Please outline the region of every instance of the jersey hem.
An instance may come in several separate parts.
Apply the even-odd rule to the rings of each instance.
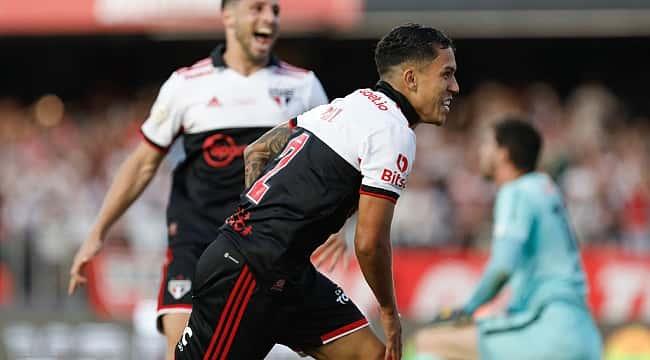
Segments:
[[[376,197],[388,200],[396,204],[399,195],[388,190],[383,189],[369,186],[365,185],[362,185],[359,191],[360,194],[365,195]]]
[[[169,314],[191,314],[192,310],[191,305],[185,304],[180,304],[176,305],[171,305],[161,309],[161,308],[158,309],[156,315],[156,327],[159,333],[165,335],[162,320],[163,316]]]
[[[147,137],[147,135],[140,128],[139,132],[143,140],[151,146],[157,150],[162,153],[167,153],[169,149],[169,147],[165,147],[158,144],[154,142],[154,141]]]

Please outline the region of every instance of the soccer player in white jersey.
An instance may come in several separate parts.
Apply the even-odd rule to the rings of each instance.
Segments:
[[[586,303],[586,281],[580,258],[580,254],[559,189],[548,175],[536,171],[537,160],[542,146],[541,135],[528,123],[518,119],[507,119],[488,131],[479,150],[481,171],[494,180],[499,189],[494,209],[494,225],[491,257],[478,285],[469,299],[461,308],[440,313],[433,323],[457,326],[435,326],[422,329],[416,337],[416,360],[460,359],[597,360],[601,359],[601,339]],[[485,318],[473,324],[471,318],[478,307],[493,299],[506,283],[510,284],[511,298],[505,315]]]
[[[166,335],[168,342],[167,358],[172,359],[173,349],[189,318],[195,265],[204,248],[216,237],[218,228],[235,209],[244,186],[243,150],[248,144],[276,125],[327,101],[323,88],[313,72],[294,67],[278,60],[270,53],[279,29],[279,8],[277,0],[223,0],[222,15],[227,43],[216,48],[207,59],[198,62],[192,66],[175,71],[162,87],[149,116],[142,126],[143,141],[124,163],[116,175],[94,225],[85,242],[76,255],[71,270],[69,292],[73,293],[76,287],[86,282],[84,267],[99,250],[110,227],[139,196],[156,172],[168,149],[177,137],[182,136],[186,158],[174,169],[172,189],[167,211],[168,237],[169,245],[159,293],[157,327]]]
[[[393,285],[390,237],[390,227],[395,202],[405,187],[415,159],[415,134],[412,129],[420,123],[443,124],[449,111],[451,99],[459,90],[455,77],[456,65],[452,41],[436,29],[412,24],[396,27],[377,44],[375,59],[380,80],[374,89],[358,89],[347,96],[304,113],[286,124],[278,126],[247,147],[245,154],[247,188],[242,194],[238,209],[226,221],[217,238],[205,251],[197,264],[192,315],[176,348],[176,359],[262,359],[277,342],[320,359],[401,359],[401,327]],[[372,332],[365,317],[341,289],[314,268],[310,261],[310,254],[338,229],[358,207],[358,219],[355,238],[355,250],[362,271],[378,302],[380,321],[386,337],[385,346]]]

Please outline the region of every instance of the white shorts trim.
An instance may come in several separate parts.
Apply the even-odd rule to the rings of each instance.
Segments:
[[[365,323],[355,328],[354,328],[342,333],[335,336],[327,339],[328,340],[323,341],[323,345],[330,343],[338,339],[357,331],[368,326],[369,326],[369,322],[366,321]]]
[[[166,309],[161,309],[157,311],[157,316],[160,316],[166,314],[181,313],[185,313],[189,314],[193,311],[192,310],[191,308],[170,308]]]

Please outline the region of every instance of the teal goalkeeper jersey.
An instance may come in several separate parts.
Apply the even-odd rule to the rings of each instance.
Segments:
[[[499,190],[494,209],[494,224],[491,256],[485,271],[473,295],[465,307],[466,311],[473,312],[481,305],[492,299],[506,282],[511,286],[511,298],[507,312],[517,312],[538,309],[545,304],[556,300],[585,304],[586,288],[585,276],[582,267],[578,247],[560,191],[550,177],[543,173],[531,172],[503,185]]]

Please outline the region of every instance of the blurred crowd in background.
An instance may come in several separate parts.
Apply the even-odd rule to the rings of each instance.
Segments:
[[[418,126],[416,166],[398,203],[392,227],[397,281],[407,336],[423,318],[469,293],[490,244],[492,208],[497,189],[479,174],[478,147],[487,127],[507,116],[524,116],[542,131],[545,143],[540,169],[550,174],[562,188],[579,242],[588,249],[584,258],[590,287],[589,300],[601,330],[619,352],[605,359],[620,359],[623,354],[650,354],[650,282],[650,111],[645,84],[650,82],[648,42],[650,35],[650,5],[644,0],[530,0],[510,1],[328,0],[314,1],[282,0],[282,39],[275,48],[278,56],[290,63],[315,69],[330,97],[345,95],[358,86],[371,86],[376,80],[375,67],[370,64],[376,41],[394,25],[406,22],[431,24],[446,31],[457,43],[458,78],[462,92],[452,103],[452,111],[445,127]],[[104,252],[90,266],[95,276],[79,295],[67,296],[70,266],[74,254],[87,235],[118,167],[141,140],[138,129],[146,117],[165,75],[204,56],[223,36],[217,0],[186,1],[182,0],[148,1],[94,0],[49,2],[44,11],[34,11],[33,1],[8,0],[0,12],[0,70],[0,172],[0,359],[161,359],[165,343],[154,327],[155,309],[167,244],[165,213],[173,168],[183,158],[182,143],[173,145],[152,183],[109,233]],[[360,272],[352,266],[340,267],[333,274],[358,305],[376,306]],[[351,220],[345,234],[350,243],[354,234]],[[296,359],[291,356],[275,356],[268,359]]]
[[[406,191],[399,200],[393,227],[393,241],[396,246],[419,247],[452,247],[485,249],[489,246],[492,206],[496,189],[479,174],[477,160],[478,142],[486,127],[508,115],[524,115],[543,132],[545,143],[540,167],[556,179],[564,192],[579,240],[585,245],[614,246],[636,252],[650,252],[650,141],[650,119],[629,117],[621,100],[605,87],[590,83],[580,84],[564,99],[548,84],[532,83],[520,89],[493,82],[486,82],[453,101],[451,114],[445,127],[420,126],[416,131],[418,144],[416,164]],[[150,86],[128,97],[116,89],[99,89],[88,93],[88,97],[72,102],[64,101],[53,95],[44,96],[32,104],[24,104],[9,98],[0,98],[0,159],[3,169],[0,176],[0,261],[8,264],[15,274],[21,274],[17,287],[30,301],[38,302],[39,292],[56,293],[62,300],[72,256],[87,234],[117,168],[140,139],[138,129],[147,114],[157,91],[157,86]],[[173,166],[183,155],[177,143],[151,185],[109,236],[109,244],[138,252],[164,252],[166,247],[164,215]],[[37,270],[40,276],[29,275]]]

